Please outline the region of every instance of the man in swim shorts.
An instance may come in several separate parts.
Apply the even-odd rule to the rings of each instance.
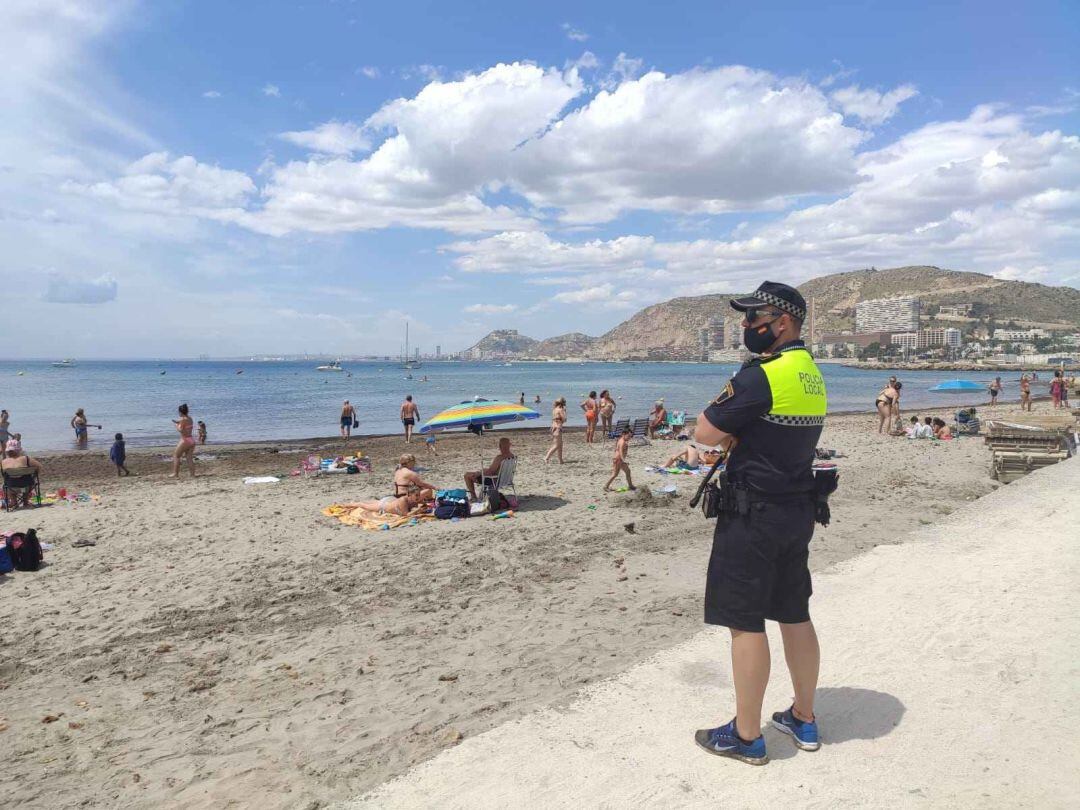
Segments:
[[[351,435],[351,431],[355,418],[355,410],[348,400],[345,399],[340,416],[340,431],[343,438],[347,442]]]
[[[400,409],[400,417],[404,427],[406,443],[410,443],[415,424],[419,417],[418,407],[413,401],[412,394],[405,397]]]

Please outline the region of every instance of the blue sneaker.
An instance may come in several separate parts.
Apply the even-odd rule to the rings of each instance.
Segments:
[[[766,750],[764,737],[760,736],[749,744],[742,741],[738,736],[736,729],[736,722],[733,718],[727,725],[712,729],[703,729],[695,731],[695,740],[697,744],[712,754],[730,757],[752,765],[765,765],[769,760]]]
[[[773,714],[771,723],[774,728],[790,736],[797,747],[802,750],[809,751],[817,751],[820,747],[820,743],[816,721],[804,722],[795,717],[791,706],[787,711]]]

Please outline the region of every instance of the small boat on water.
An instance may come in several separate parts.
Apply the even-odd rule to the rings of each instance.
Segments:
[[[75,367],[77,364],[70,358],[59,361],[56,361],[51,364],[53,368],[68,368]]]
[[[342,372],[344,370],[340,363],[340,360],[335,360],[330,363],[318,366],[315,370],[327,372]]]

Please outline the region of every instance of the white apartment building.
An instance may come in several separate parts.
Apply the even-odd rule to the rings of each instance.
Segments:
[[[939,306],[938,313],[939,315],[960,317],[964,317],[968,316],[972,308],[970,303],[960,303],[958,304],[943,304]]]
[[[918,340],[919,336],[917,332],[904,332],[891,335],[890,341],[891,345],[903,348],[909,348],[914,349],[918,348]]]
[[[957,348],[961,346],[962,342],[962,334],[959,329],[948,327],[950,328],[931,328],[923,330],[919,333],[919,338],[918,347],[923,348],[939,346],[943,346],[951,348]]]
[[[914,332],[907,332],[891,335],[890,344],[901,348],[922,349],[942,346],[950,348],[959,348],[962,344],[962,333],[956,328],[931,328]]]
[[[1049,336],[1045,330],[1036,328],[1025,330],[1020,330],[998,329],[993,332],[993,339],[999,341],[1015,342],[1022,341],[1031,341]]]
[[[920,300],[914,297],[900,297],[894,298],[863,301],[856,304],[856,333],[879,331],[898,332],[918,332],[921,309]]]

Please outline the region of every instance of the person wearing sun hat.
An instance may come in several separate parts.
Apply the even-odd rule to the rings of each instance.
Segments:
[[[819,743],[814,707],[820,652],[808,606],[812,589],[807,553],[815,520],[827,522],[827,509],[822,514],[812,467],[815,449],[823,428],[827,400],[824,380],[799,335],[808,310],[802,294],[787,284],[764,281],[752,295],[729,301],[732,307],[743,314],[744,344],[754,354],[697,419],[695,442],[728,449],[726,475],[717,486],[716,524],[706,580],[705,623],[729,627],[737,716],[724,726],[696,731],[695,741],[708,752],[758,765],[769,762],[761,727],[761,711],[771,663],[764,621],[779,622],[795,695],[791,708],[773,715],[773,724],[803,750],[817,750]]]

